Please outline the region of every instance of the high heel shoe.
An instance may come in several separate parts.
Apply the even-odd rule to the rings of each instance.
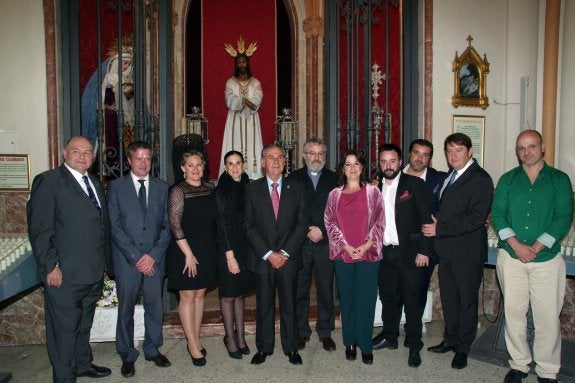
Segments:
[[[245,347],[239,347],[239,352],[240,350],[241,354],[245,355],[249,355],[251,351],[250,352],[250,348],[246,345]]]
[[[200,351],[205,358],[207,355],[207,351],[203,346]]]
[[[192,360],[193,365],[196,366],[204,366],[206,365],[206,361],[205,356],[203,356],[199,358],[194,358],[189,348],[190,347],[186,347],[189,354]],[[204,349],[203,349],[204,351],[206,350]],[[202,353],[203,355],[203,352]]]
[[[240,350],[239,349],[233,352],[230,351],[227,344],[227,336],[224,336],[223,341],[226,349],[230,357],[234,359],[242,359],[243,356]]]

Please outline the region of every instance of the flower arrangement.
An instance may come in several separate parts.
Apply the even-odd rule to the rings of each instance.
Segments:
[[[118,303],[118,298],[116,288],[116,284],[114,280],[106,278],[104,281],[102,294],[100,298],[97,302],[97,307],[103,307],[116,306]]]

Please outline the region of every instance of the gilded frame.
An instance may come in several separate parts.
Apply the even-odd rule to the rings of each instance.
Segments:
[[[452,98],[452,105],[456,108],[460,106],[477,107],[485,109],[489,106],[489,100],[486,94],[486,76],[489,72],[489,64],[485,53],[483,60],[471,44],[473,37],[467,36],[468,46],[464,52],[459,56],[456,50],[454,62],[453,60],[454,86],[454,94]]]

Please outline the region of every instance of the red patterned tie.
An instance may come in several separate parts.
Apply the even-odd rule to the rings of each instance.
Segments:
[[[271,197],[273,209],[276,220],[278,215],[280,200],[279,194],[277,189],[278,185],[278,183],[272,183],[272,188]]]

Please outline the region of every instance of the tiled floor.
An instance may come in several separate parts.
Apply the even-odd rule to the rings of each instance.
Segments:
[[[194,367],[185,350],[187,342],[183,339],[167,339],[161,350],[173,362],[170,368],[159,368],[140,357],[136,363],[136,376],[130,379],[123,378],[120,373],[121,362],[116,353],[112,342],[93,344],[94,363],[112,368],[113,372],[111,376],[98,380],[83,378],[78,382],[151,382],[155,383],[168,382],[247,382],[251,383],[298,382],[328,383],[351,382],[396,382],[499,383],[503,380],[508,368],[470,359],[467,369],[461,370],[453,370],[450,365],[453,354],[435,354],[422,350],[423,364],[418,368],[411,368],[407,366],[408,349],[401,347],[397,350],[382,350],[374,352],[374,364],[370,366],[362,364],[360,360],[350,362],[345,359],[340,330],[335,330],[333,336],[338,348],[335,352],[324,352],[316,336],[312,337],[306,348],[300,352],[303,359],[303,366],[292,366],[282,353],[279,344],[279,336],[276,336],[276,346],[274,355],[268,358],[264,364],[256,366],[250,364],[251,355],[240,360],[231,359],[227,354],[223,345],[221,336],[206,336],[201,339],[208,352],[206,367]],[[12,383],[42,383],[51,381],[51,368],[44,345],[22,346],[0,347],[0,371],[10,371],[13,375]],[[428,346],[441,342],[442,322],[433,322],[427,325],[427,332],[424,336],[424,343]],[[255,336],[251,334],[247,338],[252,354],[255,349]],[[536,376],[531,375],[523,382],[532,383],[536,382]]]

